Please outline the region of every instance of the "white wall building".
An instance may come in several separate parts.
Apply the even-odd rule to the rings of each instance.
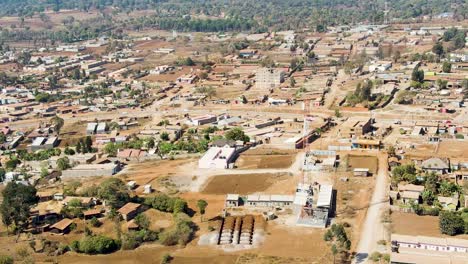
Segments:
[[[229,164],[233,162],[235,158],[236,154],[235,148],[227,147],[211,147],[199,161],[199,168],[204,169],[225,169],[229,168]]]

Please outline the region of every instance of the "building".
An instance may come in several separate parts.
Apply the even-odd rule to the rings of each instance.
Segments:
[[[464,239],[422,236],[416,236],[396,234],[391,234],[391,241],[392,251],[395,252],[404,251],[404,249],[418,249],[426,251],[434,251],[456,253],[468,253],[468,240]],[[432,253],[426,252],[427,255]]]
[[[119,209],[117,211],[122,217],[125,221],[128,221],[132,219],[142,211],[142,206],[141,204],[133,203],[129,202]]]
[[[256,75],[256,89],[261,90],[268,90],[276,88],[280,86],[280,85],[284,80],[284,73],[282,70],[270,68],[262,68],[257,70]]]
[[[443,210],[452,211],[456,211],[459,205],[459,199],[455,197],[446,197],[438,196],[437,199],[442,207]]]
[[[368,168],[356,168],[353,170],[353,174],[354,176],[367,177],[370,175],[369,170]]]
[[[207,115],[206,115],[190,118],[190,123],[195,126],[199,126],[216,122],[217,121],[217,117],[218,116],[209,114]]]
[[[73,220],[65,218],[51,226],[50,228],[50,232],[60,234],[65,234],[69,233],[71,228],[70,228],[73,223]]]
[[[351,147],[355,149],[372,149],[379,150],[381,147],[381,141],[379,140],[362,139],[352,140],[352,145]]]
[[[105,164],[80,164],[68,170],[62,171],[62,178],[80,177],[103,176],[111,176],[117,173],[120,169],[120,165],[113,163],[109,163]]]
[[[350,138],[362,136],[372,131],[372,119],[360,120],[361,119],[351,118],[347,120],[340,126],[340,133],[343,138]]]
[[[225,169],[229,168],[230,164],[234,162],[236,157],[237,157],[237,153],[235,148],[227,147],[210,147],[204,155],[199,161],[199,168],[204,169]]]
[[[94,218],[98,218],[102,216],[102,213],[100,209],[90,209],[83,212],[84,218],[85,220]]]
[[[180,83],[192,84],[193,83],[198,79],[197,75],[191,74],[187,74],[189,75],[184,75],[177,78],[177,82]]]
[[[226,196],[225,207],[236,207],[240,205],[240,198],[238,194],[227,194]]]
[[[52,149],[57,146],[59,142],[57,137],[36,137],[33,141],[28,147],[31,151],[43,150]]]
[[[290,207],[293,205],[294,201],[294,195],[267,195],[263,194],[257,195],[258,194],[254,194],[252,195],[248,195],[246,199],[246,205],[249,207],[279,207],[283,208],[286,207]]]
[[[424,171],[429,172],[434,172],[440,175],[448,173],[450,170],[449,162],[447,162],[439,158],[430,158],[422,162],[421,167]]]

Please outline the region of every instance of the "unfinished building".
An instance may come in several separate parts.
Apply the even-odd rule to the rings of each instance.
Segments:
[[[332,208],[333,189],[332,185],[319,185],[318,188],[312,188],[312,192],[310,191],[304,192],[305,189],[297,190],[306,195],[297,196],[303,199],[296,202],[301,206],[299,210],[297,222],[296,224],[300,226],[304,226],[324,228],[327,226]]]

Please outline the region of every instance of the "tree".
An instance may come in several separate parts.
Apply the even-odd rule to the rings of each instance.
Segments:
[[[160,135],[161,140],[165,141],[169,141],[170,140],[169,135],[167,132],[162,132]]]
[[[396,64],[398,62],[401,57],[401,55],[400,51],[397,50],[393,55],[393,60]]]
[[[137,225],[141,228],[146,230],[147,229],[149,228],[150,224],[150,222],[148,218],[145,214],[141,213],[137,215],[134,220]]]
[[[196,92],[204,95],[209,98],[211,98],[216,95],[216,89],[214,87],[210,86],[201,86],[196,88]]]
[[[91,136],[86,136],[85,140],[85,144],[86,152],[92,152],[92,146],[93,142]]]
[[[411,77],[411,80],[416,82],[421,83],[424,81],[424,72],[423,70],[419,70],[419,67],[415,67],[413,70]]]
[[[205,210],[208,205],[208,203],[204,200],[198,200],[197,202],[197,206],[200,212],[201,216],[201,221],[203,221],[203,215],[205,214]]]
[[[81,141],[78,141],[75,147],[77,153],[81,153],[82,151],[82,146]],[[115,144],[113,143],[108,143],[111,144]],[[107,143],[106,147],[108,145]]]
[[[337,107],[335,110],[335,117],[340,118],[342,117],[342,115],[339,109]]]
[[[116,157],[118,149],[118,145],[112,142],[108,142],[104,147],[104,152],[108,154],[111,157]],[[78,146],[77,147],[78,149]]]
[[[293,78],[295,77],[291,77],[290,80],[290,85],[291,87],[295,87],[296,83],[295,79]]]
[[[59,158],[57,161],[57,168],[61,171],[71,168],[70,162],[69,158],[65,156],[66,157]]]
[[[449,73],[451,72],[452,64],[450,62],[447,61],[443,62],[442,69],[442,71],[445,73]]]
[[[106,201],[109,206],[113,208],[119,208],[126,204],[131,199],[127,191],[127,187],[123,181],[117,178],[109,178],[104,181],[101,185],[98,191],[98,197]]]
[[[441,233],[453,236],[464,232],[464,225],[465,225],[462,217],[456,212],[455,212],[444,211],[440,213],[439,218],[439,226]]]
[[[155,142],[154,138],[151,137],[148,141],[147,144],[148,149],[151,149],[155,147]]]
[[[0,255],[0,264],[12,264],[14,263],[14,259],[10,256],[6,255]]]
[[[0,182],[3,182],[4,181],[6,172],[4,168],[2,167],[0,167]]]
[[[35,187],[14,182],[9,182],[5,188],[2,193],[3,199],[2,203],[0,207],[0,212],[2,217],[2,222],[7,226],[14,224],[19,235],[24,226],[26,225],[30,215],[30,210],[34,204],[38,203],[38,198]]]
[[[432,51],[434,53],[440,58],[444,53],[444,48],[441,42],[438,42],[433,46]]]
[[[60,116],[56,116],[51,119],[52,126],[53,125],[54,130],[57,134],[58,135],[60,131],[64,124],[64,119],[59,117]]]
[[[78,251],[87,254],[104,254],[113,252],[119,248],[118,244],[114,239],[110,238],[101,235],[98,235],[94,236],[85,236],[82,240],[78,242]]]
[[[225,135],[226,139],[233,140],[240,140],[244,142],[245,143],[250,141],[250,139],[244,132],[241,128],[234,128],[228,131],[227,131]]]
[[[334,253],[334,257],[335,259],[335,255],[339,253],[345,255],[347,254],[351,247],[351,241],[350,241],[342,224],[333,224],[329,230],[324,234],[324,240],[330,244],[331,244],[331,250],[333,255]]]
[[[172,144],[168,142],[161,142],[158,144],[157,153],[162,160],[163,158],[163,157],[171,152],[173,148],[173,144]]]

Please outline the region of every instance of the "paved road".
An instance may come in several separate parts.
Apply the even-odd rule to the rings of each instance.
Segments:
[[[368,209],[360,239],[356,251],[357,253],[355,259],[353,260],[353,264],[367,263],[369,255],[376,251],[377,245],[377,241],[385,239],[385,229],[381,221],[381,215],[386,204],[387,196],[387,178],[388,173],[387,160],[387,156],[383,154],[378,154],[379,162],[379,167],[376,180],[376,184],[369,208]]]

